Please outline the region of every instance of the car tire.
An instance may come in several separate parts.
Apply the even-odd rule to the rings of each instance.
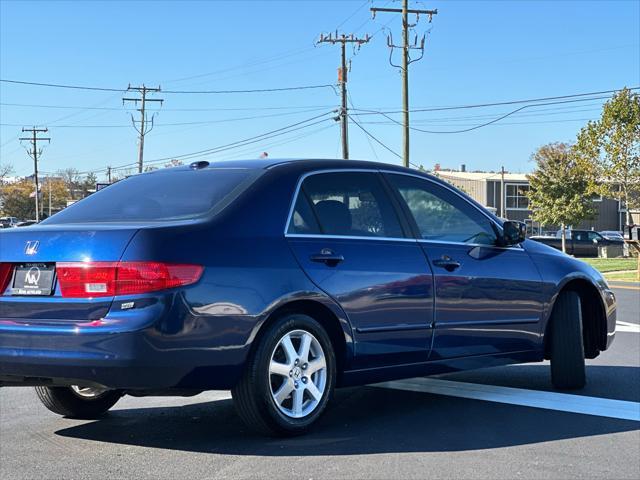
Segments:
[[[334,350],[330,339],[324,328],[314,319],[304,314],[291,314],[282,317],[269,326],[260,339],[256,349],[248,360],[242,378],[232,391],[235,408],[245,424],[257,432],[272,436],[293,436],[305,433],[323,414],[334,391],[336,378],[336,363]],[[303,346],[308,344],[305,353]]]
[[[35,388],[37,396],[45,407],[52,412],[66,417],[84,419],[93,419],[98,418],[106,412],[122,397],[122,392],[115,390],[107,390],[91,397],[78,393],[71,387],[53,387],[39,386]]]
[[[551,345],[551,377],[554,387],[560,389],[582,389],[586,383],[585,361],[584,352],[581,301],[579,295],[572,291],[565,291],[560,294],[555,304],[551,319],[550,341]]]

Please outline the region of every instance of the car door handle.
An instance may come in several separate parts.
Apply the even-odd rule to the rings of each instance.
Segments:
[[[443,268],[448,271],[451,272],[457,269],[461,266],[460,262],[454,260],[447,256],[443,256],[442,258],[434,260],[432,264],[438,267]]]
[[[329,249],[322,249],[319,253],[313,254],[310,257],[311,262],[324,263],[329,266],[334,266],[344,261],[343,255],[337,254]]]

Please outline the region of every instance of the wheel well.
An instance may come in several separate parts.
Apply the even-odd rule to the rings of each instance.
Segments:
[[[258,345],[262,336],[269,326],[278,319],[285,315],[295,313],[308,315],[320,323],[325,329],[331,340],[335,353],[339,380],[347,359],[347,347],[344,333],[339,320],[335,314],[326,306],[318,302],[310,300],[295,300],[279,307],[269,315],[267,319],[260,328],[253,342],[252,350],[249,354],[253,354],[253,348]]]
[[[595,358],[601,351],[606,349],[606,339],[607,335],[606,318],[604,306],[597,288],[587,281],[582,279],[575,279],[566,284],[558,294],[558,296],[564,292],[569,291],[575,292],[580,296],[583,330],[583,337],[585,358]],[[553,320],[553,309],[547,324],[544,337],[545,353],[545,358],[550,358],[550,327]]]

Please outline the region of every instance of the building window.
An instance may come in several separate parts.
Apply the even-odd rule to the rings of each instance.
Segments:
[[[531,186],[524,184],[506,184],[505,188],[506,192],[506,208],[510,210],[529,210],[529,200],[527,195]]]
[[[618,200],[618,212],[622,213],[626,213],[627,211],[626,205],[622,200]]]

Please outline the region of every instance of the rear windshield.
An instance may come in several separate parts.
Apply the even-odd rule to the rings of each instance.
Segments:
[[[43,222],[47,224],[110,222],[143,222],[150,221],[157,222],[188,219],[215,213],[230,202],[258,176],[258,170],[236,169],[208,169],[206,170],[178,170],[133,176],[109,186],[70,206]]]

